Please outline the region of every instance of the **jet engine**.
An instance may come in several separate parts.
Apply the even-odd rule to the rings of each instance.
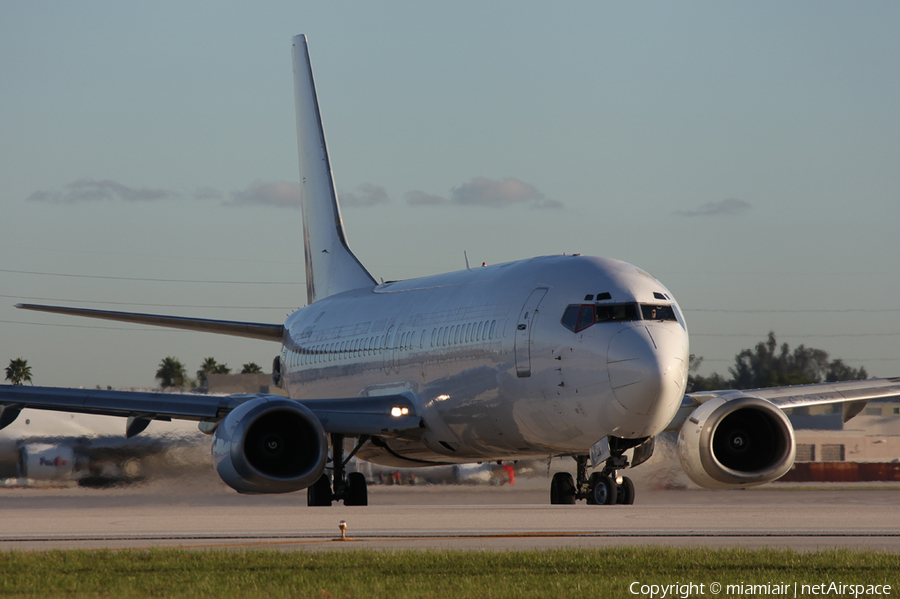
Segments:
[[[731,396],[716,397],[695,409],[681,427],[678,439],[678,453],[684,470],[691,480],[704,488],[721,489],[759,485],[778,479],[792,467],[795,456],[795,441],[793,429],[787,417],[779,408],[767,400],[755,396],[735,394]]]
[[[310,486],[322,476],[327,458],[327,439],[321,423],[311,411],[297,402],[278,396],[261,396],[241,404],[227,415],[215,430],[212,451],[213,460],[219,475],[225,483],[241,493],[280,493],[297,491]]]

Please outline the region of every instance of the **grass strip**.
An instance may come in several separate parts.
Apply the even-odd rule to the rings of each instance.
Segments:
[[[18,552],[0,553],[0,598],[52,597],[215,597],[318,598],[397,597],[448,598],[651,597],[647,592],[641,593],[641,585],[658,585],[657,598],[665,584],[703,584],[702,592],[685,593],[686,587],[670,587],[665,597],[793,596],[793,585],[838,584],[891,585],[890,595],[900,595],[900,556],[883,552],[836,550],[807,553],[768,549],[603,548],[532,551],[330,551],[320,552],[151,550]],[[774,585],[789,585],[790,593],[773,593]],[[731,590],[745,591],[727,594],[727,585],[746,585]],[[717,594],[709,590],[713,582],[723,585]],[[747,585],[767,585],[768,592],[745,592],[762,590]],[[818,593],[814,596],[854,596],[846,594]]]

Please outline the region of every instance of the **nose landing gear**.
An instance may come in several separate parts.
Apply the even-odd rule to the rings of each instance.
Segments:
[[[588,478],[587,473],[588,456],[576,456],[577,468],[576,480],[568,473],[563,472],[555,474],[551,482],[551,504],[575,504],[576,500],[585,499],[589,505],[608,505],[619,504],[630,505],[634,503],[635,494],[634,485],[629,477],[617,477],[617,470],[626,468],[629,460],[624,456],[614,456],[609,458],[601,471],[592,473]]]

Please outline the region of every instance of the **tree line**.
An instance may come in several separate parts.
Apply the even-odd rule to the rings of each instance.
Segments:
[[[161,362],[155,376],[162,388],[194,388],[206,386],[209,374],[230,374],[233,370],[226,364],[219,364],[213,356],[205,358],[200,369],[196,371],[196,379],[192,379],[188,376],[186,368],[177,357],[167,356]],[[241,374],[256,373],[263,373],[262,368],[253,361],[242,365]]]
[[[706,378],[695,373],[704,359],[691,354],[686,392],[728,389],[748,389],[867,379],[868,375],[864,367],[854,368],[846,364],[840,359],[831,360],[828,353],[823,350],[807,347],[801,344],[792,351],[787,343],[778,345],[774,332],[769,332],[767,340],[756,344],[753,348],[745,349],[736,355],[734,366],[729,368],[730,379],[715,372]]]

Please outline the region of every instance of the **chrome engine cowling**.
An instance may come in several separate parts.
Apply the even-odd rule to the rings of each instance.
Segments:
[[[714,398],[695,409],[681,427],[678,439],[678,453],[685,472],[693,482],[705,488],[720,489],[760,485],[777,479],[789,471],[795,459],[795,441],[793,429],[787,417],[777,406],[763,398],[737,393]]]
[[[327,441],[324,429],[315,415],[308,409],[295,401],[278,396],[261,396],[243,403],[229,413],[216,428],[212,448],[212,455],[217,472],[224,482],[241,493],[281,493],[301,490],[315,483],[324,472],[327,456]]]

